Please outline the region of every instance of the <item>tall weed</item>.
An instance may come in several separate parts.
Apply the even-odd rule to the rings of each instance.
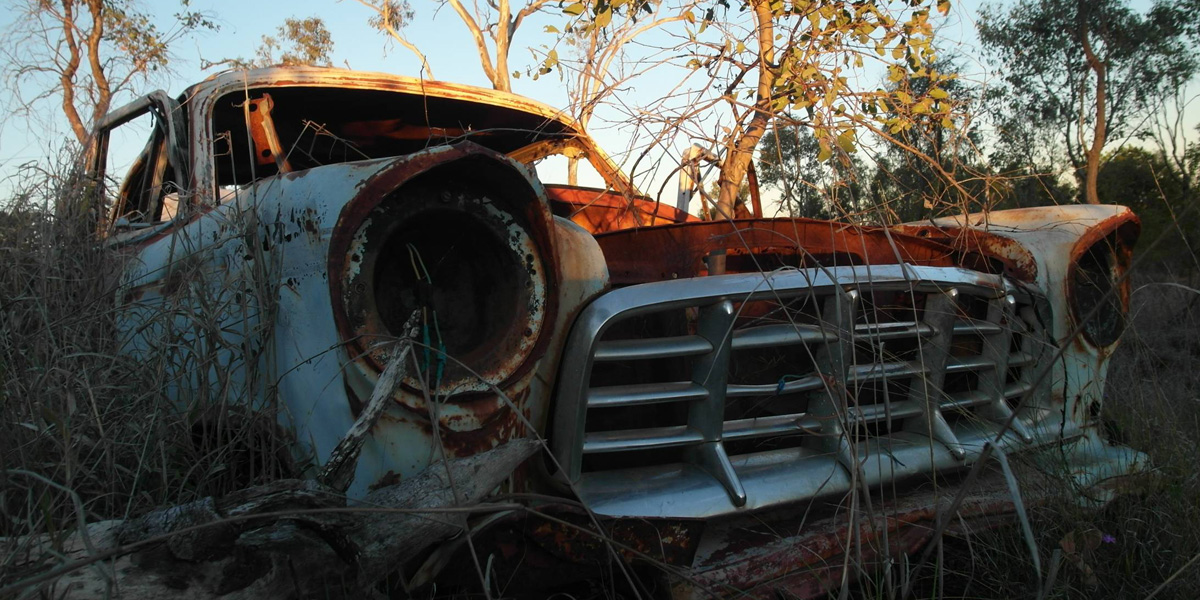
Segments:
[[[151,350],[135,357],[128,352],[130,330],[127,291],[120,286],[122,266],[133,257],[129,250],[112,249],[96,232],[91,204],[92,186],[67,167],[56,172],[28,169],[16,195],[0,207],[0,407],[0,537],[46,534],[60,540],[81,517],[88,522],[137,515],[155,507],[223,493],[290,473],[291,462],[276,428],[271,374],[257,369],[264,361],[229,358],[228,345],[236,342],[219,332],[232,314],[254,310],[253,331],[242,331],[243,340],[253,340],[259,353],[269,352],[275,293],[268,259],[236,281],[215,280],[194,272],[183,301],[159,303],[162,309],[138,326],[153,326]],[[38,567],[27,563],[20,546],[7,545],[0,552],[0,583]],[[195,365],[206,376],[200,388],[173,379]],[[235,371],[252,385],[227,386]],[[253,400],[258,410],[244,409]]]

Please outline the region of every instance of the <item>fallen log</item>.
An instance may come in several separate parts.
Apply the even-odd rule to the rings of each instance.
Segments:
[[[539,447],[537,441],[521,438],[479,455],[434,464],[416,476],[372,492],[366,499],[348,504],[342,495],[313,480],[283,480],[243,490],[220,499],[206,498],[187,504],[157,510],[136,519],[93,523],[56,549],[47,536],[4,541],[4,555],[22,557],[8,563],[26,571],[0,588],[0,597],[37,590],[49,597],[77,599],[108,597],[129,600],[158,598],[225,599],[371,598],[376,583],[424,551],[461,531],[468,512],[489,509],[479,502]],[[57,564],[46,568],[48,557],[56,557]],[[44,565],[38,572],[28,572],[34,565]]]

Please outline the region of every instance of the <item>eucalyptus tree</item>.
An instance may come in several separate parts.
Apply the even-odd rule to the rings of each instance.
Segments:
[[[1006,8],[986,7],[978,23],[981,42],[1003,78],[1004,88],[998,98],[1005,116],[999,124],[1000,130],[1019,139],[1036,140],[1041,130],[1056,138],[1075,173],[1084,201],[1098,204],[1097,180],[1109,141],[1143,132],[1164,100],[1191,80],[1199,67],[1194,42],[1200,14],[1185,1],[1159,0],[1144,14],[1133,9],[1123,0],[1023,0]]]
[[[31,114],[46,101],[56,100],[77,141],[83,146],[89,138],[93,125],[111,110],[115,98],[124,93],[136,93],[156,75],[169,72],[172,61],[171,47],[174,43],[197,32],[218,29],[207,14],[190,8],[187,0],[181,0],[179,11],[169,18],[156,19],[133,0],[14,0],[13,11],[17,17],[4,32],[0,44],[7,70],[7,82],[23,113]]]

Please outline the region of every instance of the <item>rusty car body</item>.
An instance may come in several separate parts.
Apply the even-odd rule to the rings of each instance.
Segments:
[[[1107,361],[1122,333],[1129,291],[1124,275],[1139,228],[1136,217],[1120,206],[1065,206],[971,214],[890,229],[792,218],[702,221],[639,194],[608,157],[561,112],[512,94],[388,75],[299,67],[223,72],[172,97],[158,91],[112,114],[100,126],[93,155],[99,172],[113,130],[139,115],[152,115],[152,137],[119,188],[109,194],[104,222],[108,243],[129,257],[122,276],[123,326],[130,354],[157,352],[162,333],[153,321],[167,304],[182,312],[205,285],[236,293],[217,328],[193,333],[254,357],[222,385],[243,387],[250,403],[273,392],[284,405],[279,421],[294,438],[294,453],[318,468],[353,424],[403,337],[415,331],[421,347],[364,447],[348,495],[359,498],[375,486],[413,475],[445,456],[470,456],[518,437],[544,437],[550,449],[515,472],[503,491],[537,506],[534,513],[487,519],[471,532],[500,569],[527,586],[550,586],[610,560],[664,565],[677,596],[704,590],[768,597],[781,587],[808,596],[840,582],[851,543],[860,544],[857,559],[913,550],[929,539],[937,511],[990,443],[1004,452],[1040,456],[1090,493],[1145,466],[1145,456],[1104,440],[1098,420]],[[531,166],[552,154],[585,159],[606,179],[604,190],[543,183]],[[1010,513],[1013,500],[1002,492],[974,495],[960,508],[966,520]],[[205,365],[184,364],[174,396],[207,384]],[[463,545],[448,542],[417,571],[427,580]],[[705,256],[726,252],[724,273],[709,274]],[[862,520],[846,517],[873,499],[875,512]],[[605,543],[583,530],[599,524],[613,542]]]

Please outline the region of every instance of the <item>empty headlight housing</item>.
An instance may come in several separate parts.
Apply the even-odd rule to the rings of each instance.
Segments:
[[[1130,288],[1126,273],[1129,266],[1133,242],[1137,237],[1139,228],[1136,222],[1129,222],[1089,245],[1086,241],[1076,248],[1068,280],[1068,293],[1073,319],[1087,341],[1097,348],[1105,348],[1117,342],[1126,327]]]
[[[339,269],[330,275],[339,278],[334,305],[351,359],[379,373],[397,347],[387,342],[415,333],[417,358],[422,373],[414,373],[410,363],[404,383],[412,390],[420,389],[421,377],[439,395],[490,392],[525,373],[544,345],[543,329],[554,320],[550,291],[556,287],[549,227],[551,216],[529,187],[510,167],[482,159],[464,159],[423,174],[382,197],[354,223]]]

